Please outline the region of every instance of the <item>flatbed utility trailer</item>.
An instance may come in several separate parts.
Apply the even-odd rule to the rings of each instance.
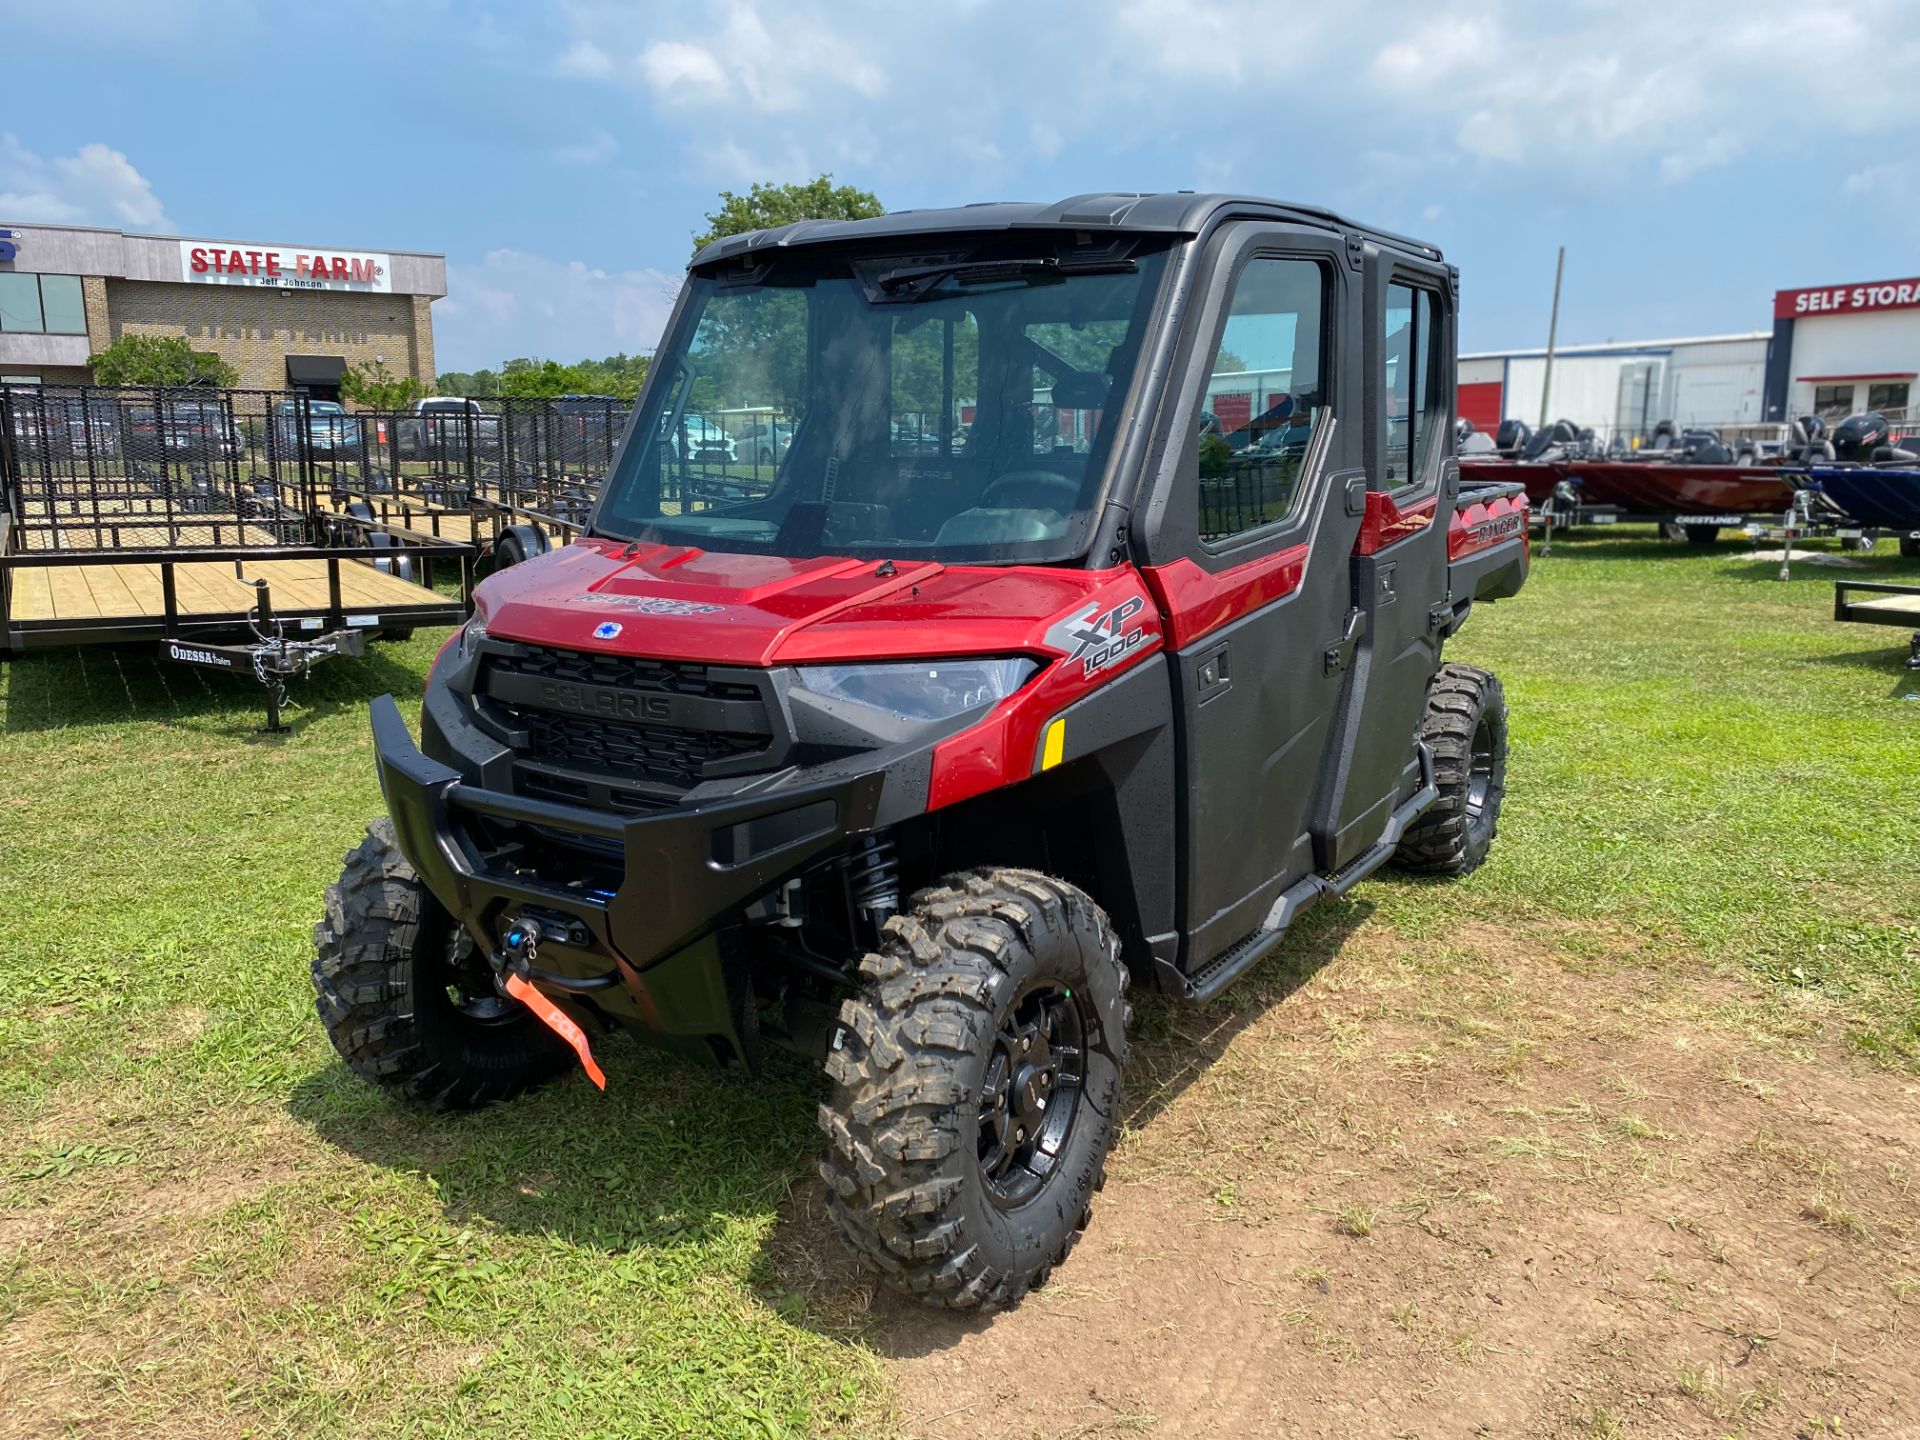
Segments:
[[[1904,666],[1910,670],[1920,670],[1920,586],[1852,581],[1840,581],[1835,584],[1834,618],[1837,622],[1891,626],[1910,630],[1910,652]]]
[[[336,510],[353,509],[362,516],[474,545],[499,568],[541,553],[581,532],[627,418],[628,405],[608,397],[563,397],[553,400],[511,398],[484,402],[450,402],[445,414],[370,411],[316,413],[310,403],[281,428],[311,441],[315,484]]]
[[[88,392],[82,397],[0,388],[0,658],[35,649],[86,644],[152,642],[169,661],[254,675],[267,690],[268,729],[279,729],[286,682],[333,654],[360,654],[369,636],[401,637],[422,626],[458,626],[469,613],[474,545],[361,516],[321,512],[308,465],[252,452],[251,429],[235,419],[232,391],[213,399],[191,392]],[[453,594],[434,589],[435,570],[459,576]]]

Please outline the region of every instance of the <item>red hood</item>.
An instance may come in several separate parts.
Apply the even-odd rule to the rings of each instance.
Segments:
[[[1116,572],[1036,567],[949,567],[929,562],[888,562],[839,558],[792,559],[663,546],[629,548],[620,542],[585,538],[546,557],[502,571],[479,587],[475,599],[493,635],[553,647],[658,658],[759,666],[851,659],[913,658],[1032,651],[1051,622],[1088,601],[1117,578]]]

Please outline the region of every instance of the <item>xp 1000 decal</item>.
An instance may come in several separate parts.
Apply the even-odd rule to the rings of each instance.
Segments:
[[[1149,634],[1139,617],[1146,607],[1145,597],[1133,595],[1109,607],[1103,602],[1055,623],[1045,634],[1045,643],[1068,654],[1069,660],[1081,662],[1088,677],[1116,664],[1148,641]]]

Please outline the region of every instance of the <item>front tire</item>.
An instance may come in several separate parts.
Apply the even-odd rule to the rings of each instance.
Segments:
[[[325,917],[316,928],[312,975],[319,1015],[335,1048],[353,1072],[411,1103],[434,1109],[472,1108],[513,1097],[567,1069],[573,1055],[529,1010],[495,993],[486,959],[473,954],[472,941],[425,887],[397,846],[390,820],[371,825],[366,839],[346,856],[342,877],[326,892]]]
[[[1127,1057],[1128,978],[1109,919],[1091,899],[1070,885],[1028,870],[966,871],[915,897],[910,910],[889,920],[881,950],[863,958],[861,995],[844,1003],[827,1068],[834,1089],[819,1118],[831,1144],[822,1165],[829,1209],[849,1243],[898,1289],[933,1306],[960,1310],[1014,1304],[1065,1259],[1087,1224],[1121,1120],[1122,1071]]]
[[[1398,867],[1412,872],[1457,877],[1470,873],[1484,862],[1497,831],[1497,821],[1504,795],[1508,747],[1507,715],[1502,686],[1493,674],[1473,666],[1443,664],[1431,683],[1419,737],[1431,750],[1439,799],[1405,834],[1394,859]]]

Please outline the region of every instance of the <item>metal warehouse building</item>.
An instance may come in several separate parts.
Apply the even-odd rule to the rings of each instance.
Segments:
[[[1685,425],[1751,425],[1762,420],[1770,331],[1741,334],[1556,348],[1546,412],[1548,420],[1567,418],[1603,434],[1646,435],[1662,419]],[[1459,412],[1484,430],[1495,430],[1502,418],[1519,418],[1531,425],[1540,422],[1547,365],[1544,348],[1463,355],[1459,368]]]
[[[303,389],[319,398],[334,399],[345,367],[382,362],[397,375],[412,375],[431,388],[436,373],[430,304],[447,292],[442,254],[340,250],[328,247],[129,234],[117,230],[0,223],[0,383],[87,384],[86,359],[126,334],[185,337],[196,349],[214,352],[234,366],[244,389]]]
[[[1565,418],[1607,435],[1647,435],[1659,421],[1723,428],[1780,424],[1811,412],[1831,421],[1860,410],[1880,411],[1897,424],[1920,424],[1920,279],[1858,282],[1776,291],[1771,330],[1728,335],[1556,348],[1547,405],[1541,405],[1547,370],[1545,349],[1482,352],[1460,358],[1459,411],[1482,429],[1493,430],[1504,417],[1535,423]]]

